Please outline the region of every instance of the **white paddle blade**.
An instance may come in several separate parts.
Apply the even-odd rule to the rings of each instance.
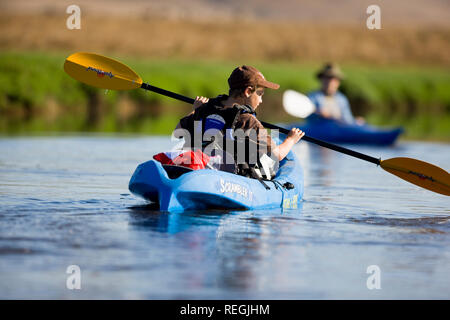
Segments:
[[[286,112],[291,115],[297,117],[301,118],[305,118],[312,114],[316,109],[314,105],[308,97],[296,91],[292,90],[286,90],[283,94],[283,106]]]

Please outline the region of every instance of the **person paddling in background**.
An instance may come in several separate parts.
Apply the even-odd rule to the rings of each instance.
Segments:
[[[317,77],[321,82],[321,89],[308,94],[309,98],[316,107],[316,111],[311,117],[316,117],[318,116],[330,119],[335,119],[349,124],[357,122],[356,123],[360,124],[364,123],[364,119],[360,117],[355,118],[352,113],[349,102],[346,96],[338,90],[341,82],[344,76],[338,65],[332,63],[328,63],[317,73]]]
[[[256,110],[262,102],[265,88],[278,89],[279,85],[266,80],[261,72],[253,67],[244,65],[234,69],[228,79],[229,91],[228,95],[220,95],[215,98],[210,99],[203,97],[197,97],[194,106],[194,110],[188,115],[181,119],[175,130],[184,129],[192,137],[196,134],[202,136],[202,151],[209,155],[206,149],[213,149],[224,158],[226,164],[221,170],[230,171],[241,175],[259,178],[271,179],[274,173],[275,162],[283,160],[293,147],[305,134],[297,128],[293,128],[283,142],[279,146],[274,142],[261,123],[256,117]],[[256,161],[252,161],[252,154],[239,154],[243,149],[234,147],[231,162],[228,158],[229,153],[219,153],[225,149],[229,150],[230,143],[236,145],[245,140],[245,151],[257,150]],[[212,139],[204,133],[214,129],[221,133],[220,141]],[[236,134],[240,128],[247,138],[241,139]],[[188,147],[195,148],[192,138]],[[251,144],[256,145],[256,149],[251,148]],[[245,164],[241,162],[245,158]]]

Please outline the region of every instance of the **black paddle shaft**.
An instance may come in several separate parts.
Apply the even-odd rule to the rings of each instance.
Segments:
[[[196,101],[195,100],[191,98],[185,96],[169,91],[156,87],[146,83],[142,83],[141,88],[161,94],[178,100],[192,104]]]
[[[320,140],[310,137],[306,135],[301,139],[324,147],[352,156],[378,165],[380,166],[381,160],[352,150],[339,146]],[[288,134],[289,130],[285,129],[275,125],[261,121],[264,127],[271,129],[277,129],[284,134]]]
[[[380,166],[381,160],[349,149],[339,146],[323,141],[310,137],[306,135],[301,139],[321,146],[327,148],[367,161],[375,164]],[[141,88],[151,91],[191,104],[193,104],[195,100],[191,98],[182,95],[166,90],[156,87],[146,83],[142,83]],[[285,134],[289,134],[289,130],[272,124],[260,121],[264,127],[271,129],[276,129]]]

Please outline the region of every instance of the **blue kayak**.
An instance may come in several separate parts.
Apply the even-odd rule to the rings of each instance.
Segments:
[[[310,137],[333,143],[364,144],[369,145],[392,145],[403,131],[403,128],[386,129],[382,129],[372,126],[366,124],[362,125],[356,124],[349,124],[331,119],[327,119],[319,117],[315,117],[303,123],[297,123],[288,125],[286,128],[290,129],[293,127],[297,127],[304,131]]]
[[[161,211],[175,212],[189,210],[224,209],[242,209],[297,208],[303,196],[303,170],[296,156],[291,152],[281,162],[277,174],[273,180],[264,182],[266,186],[256,179],[249,178],[226,172],[209,169],[193,170],[184,167],[165,165],[153,160],[140,164],[135,171],[129,182],[129,190],[135,195],[150,201],[158,203]]]

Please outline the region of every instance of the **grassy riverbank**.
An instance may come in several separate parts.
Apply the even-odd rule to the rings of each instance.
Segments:
[[[190,110],[189,106],[165,97],[142,90],[127,92],[118,92],[99,90],[80,84],[66,75],[62,67],[67,53],[42,53],[19,51],[0,52],[0,133],[17,133],[81,131],[132,132],[168,134],[181,116]],[[445,140],[450,142],[450,70],[436,67],[392,67],[347,64],[342,66],[346,76],[341,89],[349,98],[355,114],[365,116],[371,123],[379,125],[403,125],[407,129],[405,138]],[[229,61],[139,59],[126,57],[116,57],[130,66],[147,82],[159,87],[193,97],[197,95],[212,96],[227,92],[226,79],[237,63]],[[289,121],[294,120],[281,110],[281,95],[284,89],[294,89],[305,93],[316,88],[318,84],[314,76],[319,64],[274,63],[249,61],[264,72],[267,78],[281,85],[282,90],[266,92],[264,103],[259,113],[261,119],[271,122]]]

